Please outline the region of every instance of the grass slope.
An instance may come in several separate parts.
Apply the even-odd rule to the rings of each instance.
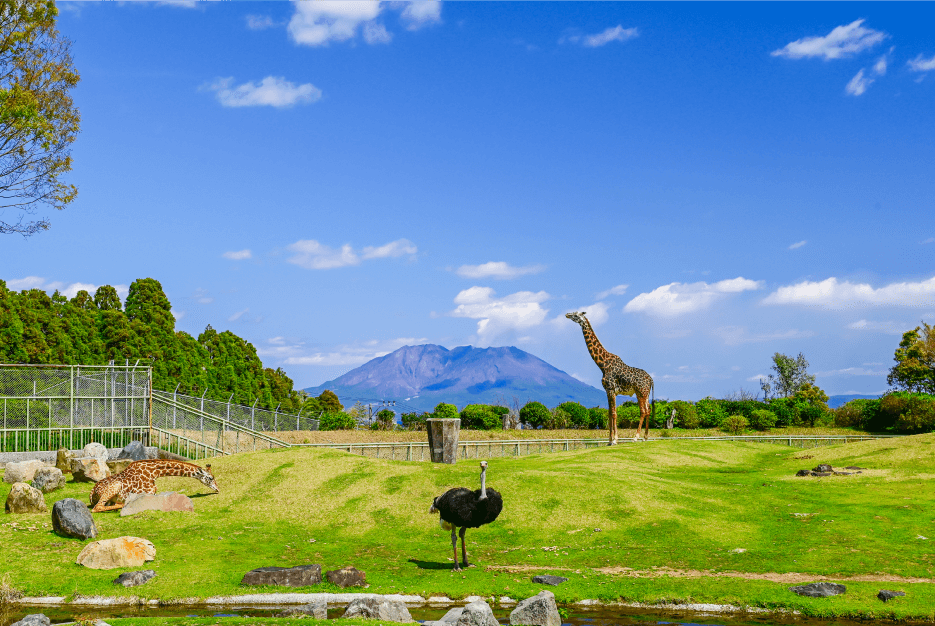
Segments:
[[[721,602],[803,610],[810,614],[933,618],[935,589],[932,585],[935,533],[930,482],[935,475],[935,434],[806,450],[755,443],[671,441],[491,461],[487,483],[504,494],[505,510],[494,524],[467,533],[469,554],[477,567],[458,574],[451,571],[449,535],[427,511],[433,497],[454,486],[477,487],[480,471],[475,461],[463,461],[454,466],[370,459],[328,449],[286,449],[214,459],[213,468],[222,492],[211,496],[198,482],[176,478],[160,479],[159,489],[193,494],[196,513],[148,513],[122,519],[117,513],[94,514],[101,539],[127,535],[148,538],[157,547],[156,578],[144,587],[129,590],[111,584],[119,572],[88,570],[74,563],[85,542],[53,535],[49,515],[6,515],[0,523],[1,578],[25,595],[141,595],[162,599],[275,591],[238,585],[244,573],[254,567],[319,563],[327,570],[352,565],[367,572],[370,592],[526,598],[540,590],[529,578],[538,573],[555,573],[571,579],[554,590],[560,603],[580,600]],[[845,580],[849,593],[830,599],[802,599],[786,590],[793,582],[814,580],[818,575]],[[869,468],[860,475],[796,479],[794,472],[820,462]],[[49,507],[64,496],[87,500],[91,485],[68,483],[64,490],[46,496]],[[873,596],[882,588],[905,590],[908,596],[884,605]],[[303,592],[338,590],[326,583]],[[4,500],[11,487],[3,482],[0,495]]]

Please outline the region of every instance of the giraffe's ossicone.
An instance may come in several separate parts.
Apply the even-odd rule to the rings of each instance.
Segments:
[[[121,472],[97,482],[90,495],[90,502],[94,513],[122,508],[127,497],[132,493],[156,494],[156,479],[167,476],[181,476],[194,478],[215,491],[220,491],[208,464],[204,468],[192,463],[166,459],[149,459],[134,462]],[[108,505],[113,500],[115,505]]]

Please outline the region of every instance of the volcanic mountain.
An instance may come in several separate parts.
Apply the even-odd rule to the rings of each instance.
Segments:
[[[460,409],[471,403],[493,403],[499,400],[512,405],[514,397],[520,406],[533,399],[551,407],[566,401],[577,401],[589,407],[606,404],[606,396],[603,391],[582,382],[531,354],[514,347],[479,348],[463,346],[449,350],[439,345],[428,344],[416,346],[405,346],[389,354],[372,360],[331,381],[304,391],[318,396],[325,388],[335,392],[346,407],[358,400],[365,403],[394,399],[397,403],[397,412],[410,410],[431,411],[440,401],[454,404]]]

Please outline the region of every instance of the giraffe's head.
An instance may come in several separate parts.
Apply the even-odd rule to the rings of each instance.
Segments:
[[[196,470],[192,477],[198,480],[208,487],[212,489],[217,493],[219,493],[219,489],[215,479],[211,471],[211,466],[210,464],[203,468]]]
[[[565,314],[567,318],[583,326],[588,322],[585,316],[587,312],[581,311],[583,312],[573,312]]]

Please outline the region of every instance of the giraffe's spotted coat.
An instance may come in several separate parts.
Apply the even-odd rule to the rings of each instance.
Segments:
[[[192,463],[165,459],[151,459],[133,462],[122,472],[99,481],[91,492],[90,503],[93,507],[92,512],[99,512],[122,508],[124,502],[131,493],[156,494],[156,479],[165,476],[181,476],[194,478],[219,493],[218,487],[209,465],[204,468]],[[107,506],[110,501],[118,501],[115,505]]]

